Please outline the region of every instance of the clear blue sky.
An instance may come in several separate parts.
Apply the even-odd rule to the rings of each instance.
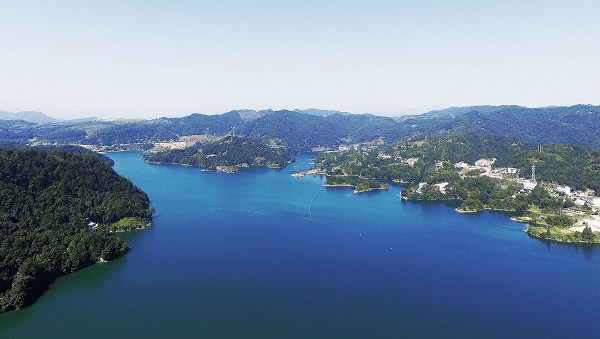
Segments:
[[[183,116],[194,112],[213,114],[241,108],[260,109],[318,108],[389,115],[428,110],[433,107],[514,104],[532,107],[553,105],[600,104],[600,0],[532,1],[375,1],[234,1],[0,1],[0,110],[12,111],[37,110],[55,117],[70,118],[90,116],[111,117],[134,117]]]

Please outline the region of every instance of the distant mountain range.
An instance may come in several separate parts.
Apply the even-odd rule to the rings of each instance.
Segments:
[[[40,112],[27,111],[14,113],[12,112],[0,111],[0,120],[21,120],[29,122],[44,124],[47,123],[56,123],[61,121],[58,119],[52,118]]]
[[[575,144],[592,147],[600,148],[600,106],[584,105],[576,105],[568,107],[557,107],[531,108],[516,106],[483,106],[456,108],[427,113],[404,121],[406,123],[412,123],[422,133],[427,134],[475,132],[516,137],[524,141],[542,144]]]
[[[239,113],[242,119],[246,120],[250,120],[262,117],[276,112],[270,109],[257,111],[253,110],[243,109],[245,110],[235,110],[228,113],[235,112]],[[346,115],[350,115],[352,113],[332,110],[322,110],[320,109],[311,108],[303,110],[296,109],[292,111],[299,113],[325,117],[336,114]]]
[[[388,143],[433,135],[461,133],[481,133],[516,137],[523,141],[541,144],[575,144],[600,148],[600,106],[578,105],[569,107],[528,108],[519,106],[481,106],[457,107],[433,111],[419,115],[394,118],[317,109],[272,111],[237,110],[218,115],[194,114],[179,118],[162,118],[150,120],[125,120],[109,121],[93,120],[36,122],[18,121],[0,120],[0,142],[24,143],[32,140],[62,143],[77,143],[101,145],[128,144],[149,144],[161,141],[176,140],[181,136],[204,134],[224,135],[235,129],[236,135],[246,136],[287,146],[292,152],[302,152],[318,146],[335,147],[341,144],[351,144],[378,140]]]

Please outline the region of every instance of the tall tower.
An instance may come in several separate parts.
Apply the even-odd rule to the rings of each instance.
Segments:
[[[535,174],[535,166],[533,163],[532,168],[532,179],[530,179],[534,182],[536,181]]]

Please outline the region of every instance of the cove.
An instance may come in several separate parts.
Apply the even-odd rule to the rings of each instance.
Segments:
[[[451,205],[402,202],[399,187],[392,186],[388,190],[354,194],[352,188],[325,188],[322,177],[293,178],[294,165],[281,170],[248,168],[234,175],[181,166],[145,164],[139,152],[108,154],[115,162],[115,170],[149,194],[156,213],[152,227],[122,235],[132,249],[123,257],[106,264],[96,265],[58,279],[33,307],[0,315],[0,338],[62,337],[357,337],[596,337],[600,331],[600,247],[594,246],[558,244],[533,239],[524,234],[525,224],[511,221],[507,214],[486,211],[476,214],[458,214]],[[308,169],[310,155],[298,155],[296,164]]]

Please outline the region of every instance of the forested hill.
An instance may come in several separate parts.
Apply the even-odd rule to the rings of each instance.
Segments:
[[[223,134],[229,132],[234,127],[240,126],[243,122],[238,112],[234,111],[219,115],[212,115],[194,114],[181,118],[164,118],[147,121],[140,121],[117,124],[92,132],[83,142],[96,145],[106,145],[139,143],[151,143],[160,141],[177,140],[179,136],[206,134]]]
[[[531,166],[535,164],[536,168],[536,178],[541,181],[557,183],[563,185],[567,185],[576,190],[585,190],[590,189],[594,191],[596,196],[600,196],[600,150],[576,145],[569,145],[556,144],[534,149],[523,150],[514,153],[508,154],[500,159],[496,165],[500,167],[511,166],[523,169],[524,176],[531,177]]]
[[[341,174],[364,177],[415,183],[423,182],[430,176],[438,173],[436,164],[442,163],[443,168],[453,172],[455,163],[463,161],[472,164],[480,158],[493,158],[502,159],[512,154],[536,149],[535,144],[525,143],[514,138],[490,135],[476,134],[463,134],[459,135],[447,135],[416,138],[407,142],[400,142],[389,145],[385,145],[377,149],[366,152],[337,152],[323,153],[317,157],[315,163],[320,167],[328,170],[328,174],[335,175]]]
[[[245,124],[239,128],[239,133],[248,136],[266,141],[274,140],[279,143],[283,144],[293,152],[310,151],[311,148],[321,146],[336,146],[343,143],[357,143],[371,141],[384,137],[389,140],[394,141],[406,135],[395,120],[391,118],[362,114],[349,115],[335,114],[327,116],[315,116],[292,111],[281,110],[259,118]]]
[[[516,137],[524,141],[548,145],[553,144],[576,144],[600,149],[600,106],[579,105],[570,107],[527,108],[515,106],[498,107],[500,109],[490,112],[472,111],[445,123],[441,123],[438,129],[447,131],[451,133],[464,132],[476,132],[510,136]]]
[[[285,149],[279,148],[272,148],[256,140],[236,136],[234,137],[229,136],[214,142],[202,145],[198,145],[178,150],[171,150],[152,154],[148,154],[143,157],[146,162],[165,164],[178,164],[203,167],[203,169],[212,170],[222,169],[228,171],[235,171],[235,167],[260,166],[264,167],[279,168],[285,167],[294,160]]]
[[[149,197],[127,179],[120,176],[106,163],[94,156],[55,151],[0,149],[0,312],[9,311],[27,306],[37,298],[57,276],[69,273],[102,260],[110,260],[124,254],[128,248],[123,240],[109,234],[108,225],[128,217],[150,221],[153,211],[149,206]],[[90,221],[100,225],[94,228],[89,227]]]

